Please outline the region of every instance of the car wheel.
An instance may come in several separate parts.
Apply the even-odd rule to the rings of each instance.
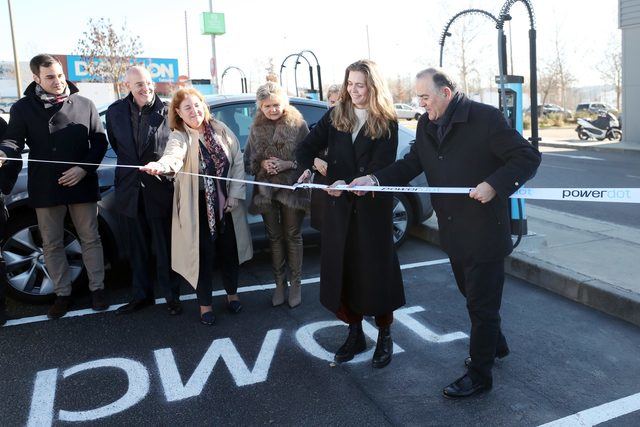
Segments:
[[[47,302],[55,298],[54,285],[45,264],[42,246],[42,240],[36,218],[31,216],[10,221],[7,225],[7,237],[1,249],[6,266],[6,272],[0,279],[5,282],[8,292],[17,299],[30,303]],[[80,243],[77,237],[65,226],[63,241],[69,267],[68,273],[73,286],[81,279],[84,268]]]
[[[397,247],[401,246],[408,236],[409,227],[413,224],[413,212],[412,207],[406,195],[402,194],[394,194],[393,207],[393,232],[394,242]]]
[[[416,113],[414,117],[415,120],[419,120],[419,119],[421,115],[418,113]]]

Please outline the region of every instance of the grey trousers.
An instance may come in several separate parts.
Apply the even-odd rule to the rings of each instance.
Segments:
[[[68,210],[81,244],[83,262],[85,266],[89,280],[89,289],[93,291],[104,288],[104,258],[102,245],[98,230],[97,211],[97,202],[56,206],[44,208],[36,208],[36,213],[43,244],[45,263],[50,276],[54,284],[54,290],[57,296],[69,296],[72,289],[64,242],[64,218]]]

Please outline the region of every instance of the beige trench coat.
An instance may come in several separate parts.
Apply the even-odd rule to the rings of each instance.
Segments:
[[[177,174],[174,187],[171,245],[172,269],[185,278],[195,290],[197,286],[199,269],[199,184],[197,176]],[[186,131],[176,129],[171,133],[162,158],[158,161],[173,173],[182,172],[199,173],[199,132],[185,126]],[[237,207],[231,212],[233,220],[240,264],[252,258],[253,254],[252,240],[246,216],[246,207],[244,201],[246,197],[246,187],[244,183],[226,181],[228,196],[239,200]],[[243,157],[237,138],[229,128],[221,122],[212,119],[211,123],[218,136],[226,135],[221,145],[230,162],[228,178],[245,179]]]

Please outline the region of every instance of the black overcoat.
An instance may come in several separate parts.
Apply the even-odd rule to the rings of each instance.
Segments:
[[[476,262],[497,261],[512,253],[512,245],[508,207],[509,197],[529,179],[533,177],[541,160],[539,152],[515,130],[511,128],[499,110],[491,106],[473,101],[463,96],[451,118],[451,128],[445,135],[442,142],[438,143],[436,125],[429,121],[427,114],[423,115],[418,123],[415,143],[405,157],[388,167],[375,173],[381,185],[405,185],[416,176],[424,172],[430,185],[436,187],[465,187],[472,188],[486,180],[498,193],[489,203],[483,204],[464,194],[441,195],[436,193],[431,196],[433,206],[438,218],[441,245],[451,259]]]
[[[167,143],[170,132],[167,117],[167,108],[157,95],[148,118],[148,131],[144,138],[144,142],[139,148],[134,138],[130,102],[133,95],[129,94],[126,98],[117,101],[110,105],[106,114],[106,124],[108,139],[118,158],[118,165],[137,165],[142,166],[161,158]],[[128,217],[135,218],[138,214],[138,205],[141,194],[146,218],[170,217],[172,211],[173,197],[173,182],[163,176],[159,178],[132,168],[117,168],[115,174],[116,206],[119,212]]]
[[[29,159],[46,160],[100,164],[106,152],[108,144],[104,129],[94,103],[87,98],[78,95],[78,90],[72,83],[67,81],[71,94],[61,105],[45,109],[44,104],[35,94],[36,83],[32,82],[24,92],[25,97],[19,100],[11,107],[9,124],[0,146],[7,156],[17,158],[26,144],[29,148]],[[88,174],[73,187],[66,187],[57,183],[63,172],[74,166],[69,164],[48,164],[35,162],[28,165],[28,189],[30,205],[35,208],[50,207],[60,205],[96,202],[100,200],[100,195],[98,183],[97,166],[80,165]]]
[[[405,304],[402,277],[394,245],[392,218],[393,198],[391,194],[376,193],[360,197],[344,191],[340,197],[328,197],[321,232],[321,263],[320,302],[330,310],[336,313],[340,307],[342,292],[350,309],[363,315],[381,315],[389,313]],[[353,143],[351,133],[338,131],[331,123],[330,109],[300,144],[297,151],[297,159],[300,170],[310,169],[317,154],[328,147],[327,159],[328,165],[327,180],[330,184],[340,179],[348,183],[355,177],[381,169],[395,160],[398,142],[398,130],[396,122],[391,123],[389,136],[378,139],[373,139],[365,135],[364,126]]]

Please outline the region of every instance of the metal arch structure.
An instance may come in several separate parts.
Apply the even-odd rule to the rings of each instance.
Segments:
[[[318,82],[318,86],[319,98],[322,102],[323,98],[322,82],[321,73],[321,67],[319,63],[318,59],[314,52],[310,50],[302,50],[300,53],[303,57],[305,53],[308,53],[312,55],[315,61],[316,65],[316,70]],[[310,70],[311,82],[313,82],[312,73],[311,72],[311,68]],[[313,83],[312,84],[312,90],[313,88]]]
[[[489,12],[481,9],[467,9],[460,12],[455,15],[448,21],[443,30],[439,41],[440,47],[440,53],[439,66],[442,67],[443,65],[443,53],[446,37],[451,36],[451,33],[449,33],[449,29],[452,24],[460,17],[466,15],[479,15],[484,16],[492,20],[496,25],[496,29],[499,22],[498,18]]]
[[[497,25],[499,33],[499,37],[504,37],[504,21],[511,19],[510,11],[512,6],[516,3],[520,2],[526,7],[528,14],[530,26],[529,33],[530,61],[530,72],[531,124],[531,135],[530,142],[537,148],[540,140],[538,133],[538,113],[537,90],[537,63],[536,40],[536,21],[533,6],[530,0],[507,0],[501,9]]]
[[[286,66],[286,62],[292,57],[296,57],[294,68],[294,82],[296,89],[296,96],[299,96],[298,88],[297,71],[297,67],[300,62],[300,58],[302,58],[307,62],[309,69],[309,74],[311,90],[315,90],[313,74],[313,67],[310,61],[305,55],[307,53],[312,55],[315,62],[318,82],[318,91],[320,100],[323,100],[321,70],[319,62],[316,55],[310,50],[302,50],[302,51],[288,55],[281,64],[279,76],[281,86],[283,81],[283,71]]]
[[[224,81],[224,79],[228,72],[232,70],[235,70],[239,72],[241,77],[241,89],[242,93],[248,93],[248,89],[246,76],[243,70],[238,67],[234,66],[228,66],[223,72],[221,76],[221,80],[220,84],[222,88],[223,87]]]
[[[297,55],[294,67],[294,75],[298,76],[297,75],[297,67],[300,63],[300,58],[304,59],[307,62],[309,71],[310,84],[310,88],[313,92],[315,90],[314,85],[313,72],[313,68],[311,65],[310,61],[304,56],[302,52],[301,52]],[[299,96],[297,84],[296,82],[296,96]]]
[[[294,54],[290,54],[286,57],[285,58],[281,64],[279,75],[279,80],[281,87],[283,84],[283,78],[282,80],[283,72],[284,68],[286,68],[286,62],[290,59],[288,58],[296,57],[296,64],[299,60],[300,53],[292,53]],[[297,73],[294,72],[294,82],[296,89],[296,97],[298,94]]]

